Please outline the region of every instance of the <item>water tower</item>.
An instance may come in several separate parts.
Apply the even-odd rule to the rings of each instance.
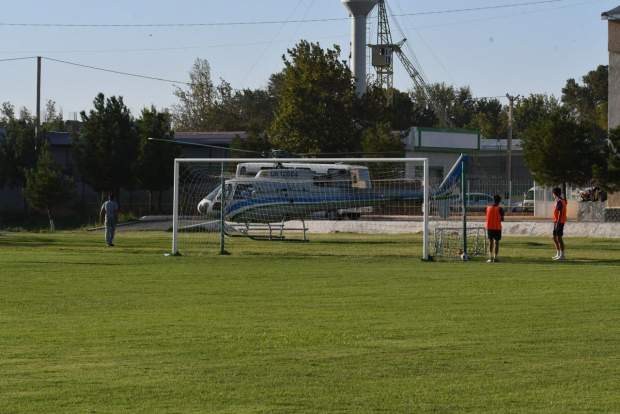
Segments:
[[[366,90],[366,18],[378,2],[378,0],[341,0],[343,5],[347,8],[351,17],[352,25],[351,60],[352,71],[356,79],[356,90],[359,95],[363,94]]]

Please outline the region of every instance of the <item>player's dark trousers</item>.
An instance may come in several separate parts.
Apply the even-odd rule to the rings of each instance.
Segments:
[[[105,224],[106,236],[105,234],[106,243],[109,245],[113,243],[113,240],[115,235],[115,231],[117,223],[117,219],[110,219],[106,218]]]

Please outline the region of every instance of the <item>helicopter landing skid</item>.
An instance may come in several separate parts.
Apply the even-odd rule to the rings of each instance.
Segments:
[[[297,242],[308,242],[307,235],[307,228],[304,219],[301,219],[302,224],[301,228],[286,228],[284,219],[279,223],[251,223],[247,222],[241,225],[233,226],[225,224],[224,229],[224,234],[229,237],[246,237],[258,241],[274,241]],[[303,231],[303,239],[296,239],[286,238],[284,235],[285,231]],[[252,234],[257,232],[268,233],[270,234]],[[232,232],[239,232],[242,234],[233,234]]]

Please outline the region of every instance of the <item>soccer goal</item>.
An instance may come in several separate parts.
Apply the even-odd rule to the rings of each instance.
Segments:
[[[484,227],[478,226],[469,226],[465,228],[461,227],[435,227],[434,232],[433,245],[431,251],[432,256],[439,261],[450,261],[463,260],[463,253],[469,256],[485,256],[487,247],[486,231]]]
[[[389,249],[390,236],[412,235],[410,255],[419,254],[425,259],[429,259],[429,251],[434,242],[429,241],[429,227],[434,219],[439,219],[450,211],[450,201],[459,197],[452,193],[459,178],[449,177],[433,183],[430,179],[428,159],[422,158],[384,158],[280,159],[234,159],[175,159],[173,235],[172,253],[184,255],[230,253],[240,251],[250,242],[286,242],[299,243],[299,251],[303,251],[305,242],[325,243],[325,249],[338,248],[337,240],[345,235],[355,235],[356,241],[369,257],[382,249]]]

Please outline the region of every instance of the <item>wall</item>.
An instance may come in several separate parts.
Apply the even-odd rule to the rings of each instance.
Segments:
[[[620,53],[610,52],[609,55],[609,102],[608,111],[609,127],[614,128],[620,125]]]
[[[620,208],[609,208],[605,210],[605,222],[620,222]]]
[[[608,39],[609,61],[609,93],[608,116],[609,128],[620,126],[620,21],[616,20],[608,20]],[[620,194],[611,194],[608,199],[608,207],[620,207]]]
[[[605,221],[606,203],[600,202],[577,202],[578,210],[578,221],[597,222],[601,222]]]

